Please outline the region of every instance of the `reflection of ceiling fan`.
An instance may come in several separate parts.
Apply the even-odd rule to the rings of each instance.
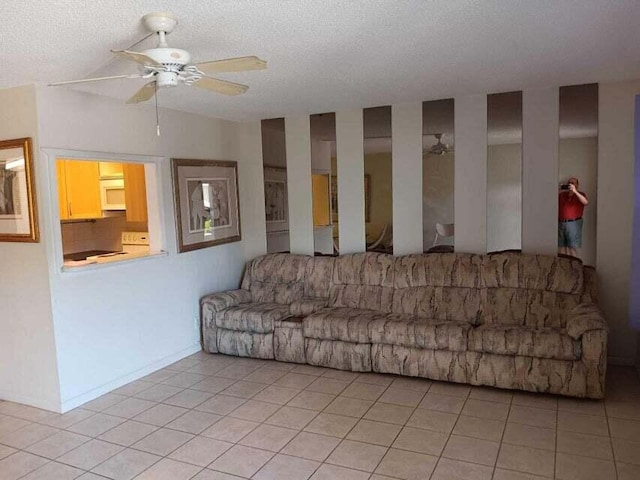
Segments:
[[[112,76],[53,83],[50,86],[57,86],[123,78],[142,78],[151,80],[130,98],[127,103],[140,103],[151,99],[159,88],[174,87],[181,83],[187,85],[194,86],[226,95],[238,95],[244,93],[249,87],[239,84],[210,77],[209,74],[266,69],[266,62],[254,56],[243,57],[195,64],[191,64],[191,55],[185,50],[168,47],[165,39],[167,34],[171,33],[177,23],[177,19],[171,13],[151,13],[141,18],[147,29],[158,34],[158,47],[140,52],[121,50],[112,52],[120,57],[141,64],[141,72],[136,74]]]
[[[423,155],[431,154],[432,155],[443,155],[447,153],[453,153],[453,147],[449,145],[442,142],[442,138],[444,134],[440,133],[437,133],[433,136],[438,140],[435,144],[428,149],[424,151]]]

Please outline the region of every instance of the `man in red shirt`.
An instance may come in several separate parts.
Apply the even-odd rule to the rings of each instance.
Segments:
[[[561,188],[559,196],[559,206],[558,241],[559,253],[576,257],[578,257],[577,250],[582,247],[582,237],[583,215],[584,207],[588,204],[588,200],[584,192],[579,191],[579,182],[577,178],[573,177],[567,181],[568,188]]]

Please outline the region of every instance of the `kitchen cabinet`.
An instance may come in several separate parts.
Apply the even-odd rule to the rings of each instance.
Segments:
[[[100,179],[110,179],[123,178],[123,164],[115,162],[99,162]]]
[[[98,161],[84,161],[65,159],[59,159],[57,163],[58,185],[60,218],[63,220],[68,219],[78,219],[101,218],[102,212],[99,181],[100,175]]]
[[[140,164],[133,164],[127,163],[123,165],[125,195],[126,211],[126,218],[128,222],[147,222],[148,218],[147,211],[147,205],[146,186],[144,165]]]

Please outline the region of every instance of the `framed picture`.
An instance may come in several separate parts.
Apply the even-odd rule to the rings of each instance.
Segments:
[[[266,232],[289,231],[288,212],[287,173],[285,168],[264,166],[264,173],[265,205]]]
[[[337,181],[337,176],[332,174],[331,179],[331,215],[333,224],[338,224],[338,204]],[[370,205],[371,201],[370,182],[370,174],[364,174],[364,186],[365,208],[365,222],[370,223]]]
[[[180,253],[241,240],[237,166],[237,162],[231,161],[172,159],[172,171],[176,220],[177,245]]]
[[[21,138],[19,139],[0,141],[0,241],[13,242],[39,242],[39,237],[33,164],[31,138]]]

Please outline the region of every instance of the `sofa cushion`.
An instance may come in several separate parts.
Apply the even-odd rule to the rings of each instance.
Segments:
[[[480,323],[481,290],[474,288],[421,286],[417,287],[398,288],[394,290],[391,308],[391,313],[406,314],[443,321],[464,322],[474,325]]]
[[[564,329],[554,328],[532,328],[519,326],[497,325],[484,325],[470,329],[469,333],[468,350],[478,352],[514,356],[518,356],[564,360],[579,360],[581,356],[581,349],[580,342],[572,339]]]
[[[321,298],[328,298],[332,280],[334,264],[336,257],[320,256],[309,258],[306,266],[304,280],[304,297]]]
[[[343,307],[355,309],[367,309],[387,313],[391,312],[392,301],[394,292],[392,288],[386,287],[366,285],[336,285],[331,288],[328,305],[331,307]]]
[[[394,258],[392,255],[368,252],[364,253],[353,254],[336,257],[334,261],[333,278],[333,283],[343,285],[347,284],[380,286],[385,287],[393,287],[394,283]]]
[[[424,286],[447,287],[480,288],[481,284],[481,277],[480,272],[482,261],[482,256],[473,254],[457,253],[446,253],[425,255],[419,254],[402,256],[397,258],[394,265],[394,284],[396,288],[420,287]]]
[[[248,287],[251,292],[253,302],[288,304],[303,297],[304,280],[306,265],[311,257],[302,255],[280,254],[268,254],[253,260],[250,266],[250,281]],[[243,279],[243,289],[245,284]]]
[[[499,325],[524,326],[534,328],[565,328],[568,315],[580,302],[580,296],[550,291],[530,289],[500,287],[482,289],[482,312],[480,323],[490,325]]]
[[[269,333],[273,332],[276,325],[279,321],[290,316],[289,306],[272,303],[252,303],[226,309],[215,314],[215,325],[220,328],[237,331],[245,331],[255,333]]]
[[[402,314],[388,314],[382,319],[375,320],[369,323],[369,332],[372,343],[382,344],[399,345],[410,347],[440,350],[467,351],[467,338],[471,325],[465,322],[455,322],[424,318]]]
[[[391,255],[375,253],[360,253],[335,258],[333,273],[333,284],[330,288],[329,295],[329,306],[382,311],[386,313],[390,312],[391,303],[393,295],[393,273],[394,259]]]
[[[580,260],[544,255],[528,255],[517,253],[501,253],[482,256],[482,278],[483,286],[490,288],[500,287],[542,290],[580,295],[583,293],[583,266]]]
[[[376,311],[353,308],[347,308],[333,307],[324,309],[306,317],[303,322],[303,332],[305,338],[312,338],[326,340],[335,340],[358,343],[370,343],[369,325],[372,321],[385,318],[385,314]]]

